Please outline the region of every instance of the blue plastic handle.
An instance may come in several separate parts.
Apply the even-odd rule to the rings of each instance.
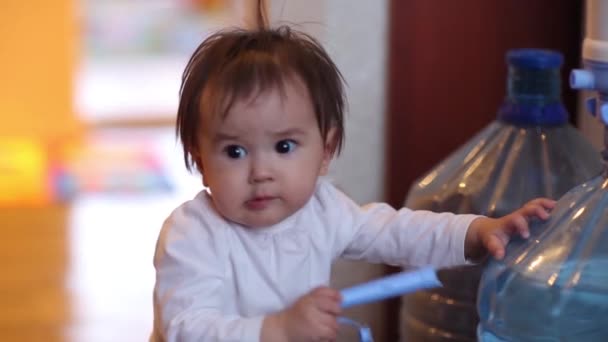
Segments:
[[[342,324],[349,325],[357,329],[359,333],[359,342],[374,342],[373,340],[373,336],[369,327],[363,324],[361,324],[351,319],[344,317],[339,317],[338,319],[338,323]]]
[[[341,291],[342,299],[342,307],[346,308],[357,305],[378,301],[423,289],[433,288],[442,286],[441,282],[438,280],[435,269],[431,267],[424,267],[419,269],[406,271],[345,289]]]

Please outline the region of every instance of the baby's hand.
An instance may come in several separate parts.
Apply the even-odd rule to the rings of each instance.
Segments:
[[[529,238],[529,220],[535,216],[543,220],[549,219],[549,210],[554,208],[556,202],[552,200],[544,198],[539,198],[531,201],[512,213],[497,219],[487,218],[481,218],[474,220],[471,224],[466,236],[465,245],[465,252],[468,258],[474,259],[479,257],[484,254],[484,250],[488,252],[498,259],[503,259],[505,252],[505,248],[513,234],[517,233],[525,238]]]
[[[338,333],[338,327],[337,318],[341,311],[341,297],[339,291],[326,287],[319,287],[298,299],[293,305],[285,310],[278,313],[270,318],[276,320],[275,327],[283,332],[280,335],[284,337],[286,341],[300,341],[304,342],[313,341],[335,341]]]

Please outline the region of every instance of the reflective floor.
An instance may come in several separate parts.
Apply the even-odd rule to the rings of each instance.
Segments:
[[[118,342],[147,341],[152,324],[152,290],[154,275],[152,259],[156,239],[163,220],[173,208],[200,190],[200,181],[186,173],[170,129],[151,133],[172,169],[168,171],[175,186],[171,192],[118,194],[82,194],[69,203],[41,208],[22,208],[0,209],[0,341],[55,341]]]

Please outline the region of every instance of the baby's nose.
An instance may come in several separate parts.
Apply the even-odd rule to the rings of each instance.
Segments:
[[[263,161],[259,160],[257,161],[253,161],[250,172],[249,183],[257,183],[269,181],[273,180],[273,176],[271,168],[268,164]]]

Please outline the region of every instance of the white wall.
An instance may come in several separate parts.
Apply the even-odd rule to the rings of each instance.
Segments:
[[[365,202],[383,199],[384,147],[385,77],[387,34],[387,0],[373,1],[355,0],[273,0],[271,6],[271,20],[274,25],[284,23],[311,34],[321,41],[345,77],[347,84],[348,111],[346,119],[346,140],[344,153],[333,163],[332,174],[337,183],[341,186],[357,201]]]
[[[348,112],[346,118],[346,133],[345,148],[341,156],[334,161],[330,174],[337,184],[357,202],[363,203],[383,200],[385,100],[385,79],[387,55],[388,0],[334,0],[330,1],[318,0],[270,0],[270,18],[273,25],[284,23],[313,35],[323,44],[342,73],[347,83]],[[335,264],[332,282],[335,287],[341,288],[381,276],[384,270],[382,266],[356,262],[341,261]],[[377,342],[384,340],[385,309],[382,302],[363,306],[349,310],[347,316],[371,325]]]

